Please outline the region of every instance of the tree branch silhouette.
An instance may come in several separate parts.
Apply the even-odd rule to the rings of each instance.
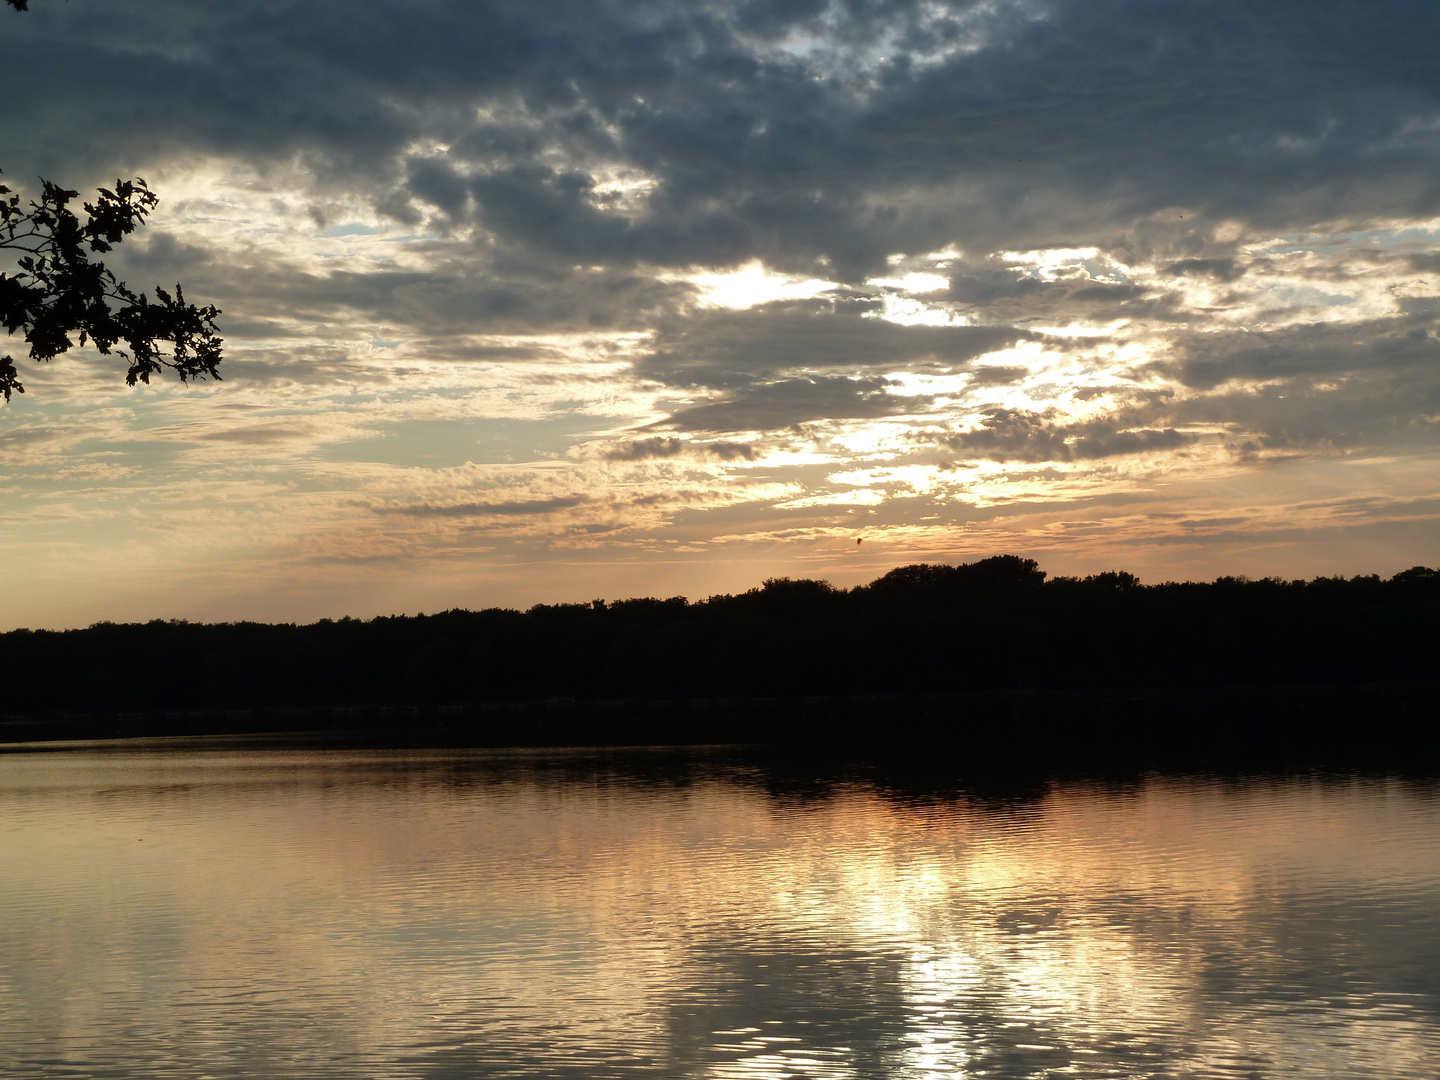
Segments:
[[[178,283],[173,294],[157,285],[154,299],[131,289],[93,255],[106,253],[143,222],[159,201],[143,179],[117,180],[113,189],[100,188],[96,201],[82,204],[87,219],[83,224],[68,205],[80,195],[42,178],[41,200],[22,205],[20,195],[0,182],[0,251],[9,254],[19,272],[0,272],[0,323],[9,335],[22,334],[33,360],[45,362],[78,344],[92,344],[103,356],[115,352],[129,362],[126,383],[149,382],[151,375],[170,368],[184,381],[209,377],[219,380],[222,340],[216,331],[217,307],[188,304]],[[0,393],[8,403],[13,393],[25,391],[11,355],[0,356]],[[18,11],[28,11],[28,0],[5,0]]]
[[[9,334],[22,333],[32,359],[46,362],[76,344],[92,344],[104,356],[114,351],[130,362],[125,381],[133,386],[168,368],[183,380],[218,378],[222,341],[214,326],[219,309],[188,304],[178,283],[173,294],[157,286],[155,300],[131,289],[92,255],[106,253],[139,225],[158,201],[143,179],[117,180],[114,189],[101,188],[96,202],[83,204],[88,220],[83,224],[67,205],[79,194],[42,179],[42,197],[23,208],[19,196],[0,183],[0,249],[17,253],[18,274],[0,273],[0,322]],[[0,391],[8,403],[13,392],[25,392],[11,356],[0,357]]]

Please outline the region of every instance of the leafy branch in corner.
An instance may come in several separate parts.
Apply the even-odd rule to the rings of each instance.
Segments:
[[[217,307],[188,304],[178,283],[173,294],[156,286],[156,300],[132,290],[92,255],[105,254],[143,222],[159,201],[142,179],[117,180],[114,189],[100,188],[96,202],[82,204],[88,219],[84,224],[68,206],[79,194],[42,179],[42,198],[23,207],[19,196],[0,183],[0,251],[15,252],[16,273],[0,273],[0,322],[9,334],[22,333],[32,359],[45,362],[74,346],[90,344],[105,356],[115,352],[130,363],[126,381],[131,386],[169,368],[183,380],[218,378],[222,339],[216,334]],[[0,391],[8,403],[13,392],[24,392],[11,356],[0,357]],[[26,0],[7,0],[22,11]]]

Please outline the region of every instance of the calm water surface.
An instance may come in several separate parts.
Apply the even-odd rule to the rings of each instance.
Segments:
[[[1434,1077],[1440,1074],[1440,800],[1432,784],[1369,780],[1152,780],[1122,788],[1058,783],[1004,798],[960,788],[922,792],[866,779],[809,783],[719,753],[687,755],[99,748],[0,755],[0,1068],[4,1077],[964,1077]]]

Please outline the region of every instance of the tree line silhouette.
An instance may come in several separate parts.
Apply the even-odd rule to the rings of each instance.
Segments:
[[[1432,683],[1440,650],[1440,570],[1415,567],[1386,580],[1373,576],[1292,581],[1223,577],[1213,582],[1144,585],[1125,572],[1048,579],[1033,560],[1004,555],[958,566],[924,564],[899,567],[866,585],[844,590],[818,580],[775,578],[746,592],[700,600],[648,598],[381,618],[324,620],[310,625],[165,621],[54,631],[15,630],[0,636],[0,668],[5,674],[4,713],[15,716],[80,712],[401,706],[477,706],[485,703],[827,696],[946,695],[1023,691],[1100,692]]]

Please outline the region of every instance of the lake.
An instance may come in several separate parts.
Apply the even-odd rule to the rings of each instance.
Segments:
[[[408,751],[239,746],[180,740],[0,754],[0,1073],[7,1077],[716,1077],[1207,1077],[1422,1078],[1440,1075],[1440,788],[1428,781],[1334,776],[1033,781],[975,786],[933,767],[922,777],[758,759],[739,751]]]

